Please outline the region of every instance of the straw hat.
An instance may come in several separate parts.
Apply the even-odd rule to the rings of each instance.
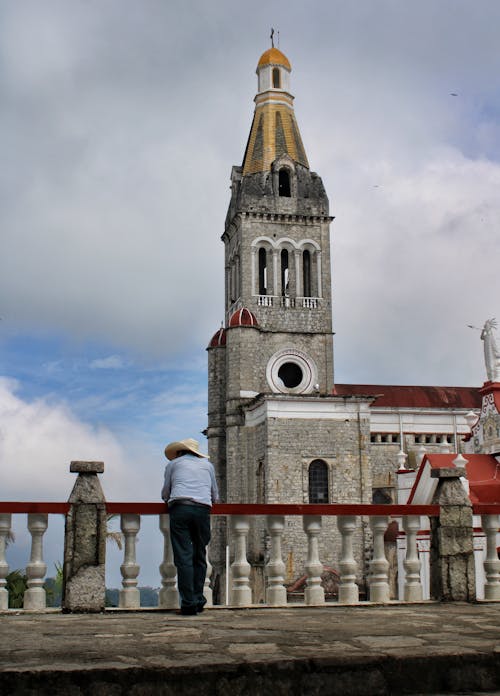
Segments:
[[[173,442],[167,445],[165,449],[165,455],[168,460],[171,460],[175,458],[178,451],[186,450],[199,457],[204,458],[208,458],[208,455],[204,454],[199,451],[199,444],[196,440],[191,438],[186,438],[188,439]]]

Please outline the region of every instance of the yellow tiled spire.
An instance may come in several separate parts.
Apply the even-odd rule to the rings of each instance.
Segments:
[[[293,97],[289,91],[289,82],[291,66],[287,58],[279,49],[272,47],[263,53],[257,65],[258,85],[258,92],[255,98],[255,112],[243,162],[243,175],[269,171],[272,163],[277,157],[286,154],[296,162],[308,168],[309,166],[295,117],[293,106]]]

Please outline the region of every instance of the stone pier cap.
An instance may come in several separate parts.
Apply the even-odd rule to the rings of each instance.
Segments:
[[[70,473],[93,474],[102,474],[104,471],[104,462],[100,461],[86,461],[76,460],[70,462]]]

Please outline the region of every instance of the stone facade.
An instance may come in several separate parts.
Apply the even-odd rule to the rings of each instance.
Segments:
[[[472,427],[472,446],[474,452],[479,453],[498,455],[500,454],[500,383],[496,382],[486,382],[481,390],[482,396],[482,404],[480,416]]]
[[[443,451],[443,447],[457,447],[461,435],[469,431],[465,417],[470,405],[458,409],[449,390],[436,388],[430,408],[399,408],[401,401],[377,409],[381,387],[337,390],[334,383],[332,304],[329,202],[321,178],[309,169],[293,110],[293,98],[289,92],[291,67],[286,57],[274,48],[262,55],[257,70],[259,88],[253,125],[242,165],[232,167],[231,196],[222,239],[225,246],[225,324],[213,337],[208,348],[209,381],[208,450],[217,472],[222,498],[229,503],[360,503],[397,502],[396,471],[401,468],[401,449],[405,455],[405,466],[417,467],[424,445],[427,451]],[[301,520],[287,520],[283,542],[287,583],[304,574],[306,542]],[[254,602],[262,597],[264,580],[262,570],[269,548],[263,520],[252,520],[249,553],[253,568]],[[224,521],[215,519],[211,555],[216,586],[222,584],[227,539]],[[324,519],[320,545],[321,562],[338,567],[339,539],[335,519]],[[361,523],[354,537],[354,550],[359,572],[359,583],[363,581],[371,532]]]

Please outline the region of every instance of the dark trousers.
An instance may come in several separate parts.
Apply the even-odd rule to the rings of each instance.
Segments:
[[[175,504],[169,507],[170,519],[170,535],[177,574],[177,583],[180,596],[182,609],[193,610],[202,608],[206,602],[203,593],[207,565],[206,558],[206,547],[210,540],[210,511],[208,507],[186,504]]]

